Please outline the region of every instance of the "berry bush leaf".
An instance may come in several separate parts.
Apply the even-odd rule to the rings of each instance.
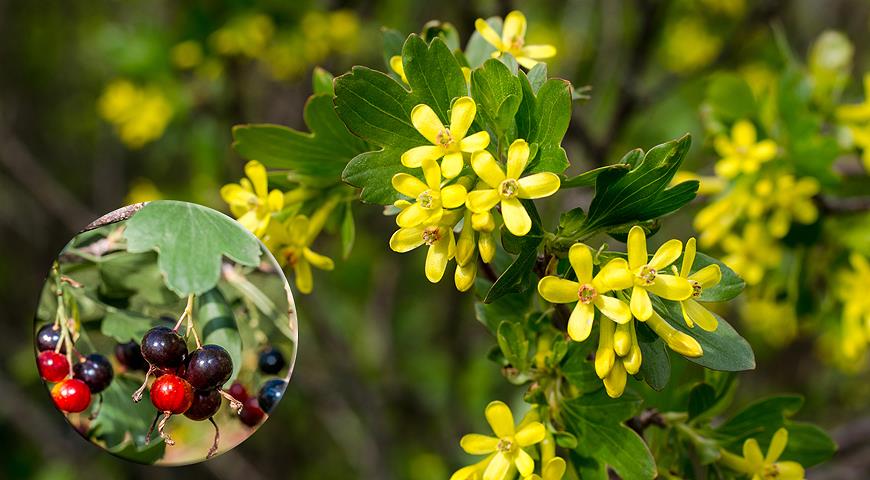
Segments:
[[[618,399],[608,398],[603,391],[583,395],[575,399],[563,402],[563,416],[569,430],[576,435],[578,442],[578,453],[594,459],[599,463],[609,465],[621,478],[632,479],[653,479],[656,475],[655,463],[652,454],[643,439],[635,432],[626,426],[622,422],[634,415],[640,408],[642,402],[640,398],[628,392]]]
[[[528,77],[521,72],[519,76],[522,89],[522,100],[516,114],[517,137],[526,139],[530,144],[536,144],[538,148],[535,158],[530,161],[529,172],[541,172],[545,171],[561,174],[569,165],[566,152],[560,145],[569,125],[573,105],[571,98],[571,86],[568,81],[555,78],[550,79],[543,83],[535,95]]]
[[[671,368],[670,355],[664,342],[642,322],[637,322],[637,331],[638,343],[641,350],[643,360],[640,367],[639,374],[650,387],[657,391],[663,390],[669,381],[671,373]]]
[[[124,235],[128,243],[128,251],[135,253],[158,251],[158,266],[165,278],[166,285],[179,296],[204,293],[216,285],[220,277],[220,268],[224,257],[243,265],[254,266],[259,265],[261,252],[258,240],[238,223],[220,212],[198,205],[175,201],[156,201],[147,204],[128,220]]]
[[[420,175],[420,173],[402,166],[400,160],[402,153],[411,148],[429,143],[413,126],[410,117],[411,110],[418,104],[425,103],[433,109],[445,125],[449,124],[448,112],[452,101],[456,98],[467,95],[467,86],[458,61],[439,37],[428,44],[417,35],[411,35],[405,42],[402,51],[403,66],[410,85],[411,91],[386,74],[363,67],[354,67],[350,73],[338,77],[335,82],[335,106],[338,116],[353,133],[379,149],[362,153],[354,157],[345,168],[342,177],[349,184],[362,188],[361,199],[368,203],[391,204],[398,196],[391,184],[391,178],[396,173],[403,172]]]
[[[217,344],[226,349],[232,359],[233,367],[232,373],[228,381],[229,384],[235,379],[241,366],[242,358],[242,342],[237,323],[233,313],[224,296],[216,287],[197,297],[198,301],[196,317],[197,325],[202,330],[203,344]]]
[[[139,342],[147,331],[153,327],[154,320],[132,311],[114,309],[110,307],[108,312],[102,321],[101,326],[101,333],[105,335],[113,338],[120,343],[124,343],[132,340]]]
[[[478,114],[483,120],[495,138],[500,138],[506,134],[509,134],[504,140],[504,145],[509,145],[515,138],[515,116],[521,102],[523,93],[519,78],[511,73],[509,69],[501,62],[495,59],[491,59],[486,61],[482,67],[473,71],[471,79],[471,93],[478,106]]]
[[[589,393],[597,391],[602,388],[602,383],[595,372],[593,363],[589,358],[594,348],[593,342],[572,342],[568,343],[568,351],[561,363],[560,370],[571,385],[575,387],[582,393]]]
[[[107,389],[102,392],[103,404],[98,415],[91,425],[91,433],[98,439],[103,442],[110,451],[133,448],[140,452],[149,448],[145,443],[145,437],[152,421],[157,412],[147,397],[138,403],[133,403],[130,396],[139,386],[135,380],[117,374]],[[162,439],[156,435],[151,440],[151,448],[156,443],[162,443]]]

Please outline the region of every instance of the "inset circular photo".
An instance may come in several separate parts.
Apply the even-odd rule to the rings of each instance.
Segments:
[[[145,464],[180,465],[199,462],[231,449],[253,434],[275,408],[286,390],[296,358],[297,326],[295,307],[287,280],[275,259],[256,237],[226,215],[199,205],[175,201],[157,201],[125,207],[97,220],[69,242],[53,263],[42,291],[34,324],[36,364],[55,405],[70,424],[88,440],[118,457]]]

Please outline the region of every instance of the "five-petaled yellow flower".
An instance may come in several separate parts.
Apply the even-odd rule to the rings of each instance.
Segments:
[[[786,235],[793,221],[803,224],[811,224],[818,219],[818,210],[813,200],[814,196],[819,193],[821,187],[818,181],[812,177],[804,177],[797,180],[793,175],[781,174],[774,179],[770,178],[761,178],[754,186],[754,194],[750,198],[747,205],[747,214],[750,219],[757,220],[766,214],[771,213],[767,222],[769,232],[776,238],[781,238]]]
[[[416,130],[433,144],[411,148],[401,156],[401,162],[405,167],[416,168],[421,166],[424,160],[437,160],[442,158],[440,167],[445,178],[454,178],[459,174],[464,165],[463,152],[471,153],[483,150],[489,145],[489,134],[485,131],[478,132],[471,135],[466,135],[476,115],[476,102],[468,96],[456,99],[452,105],[450,115],[450,127],[445,127],[432,108],[425,104],[419,104],[412,109],[411,120]]]
[[[721,245],[726,254],[721,260],[744,279],[748,285],[755,285],[763,281],[765,270],[776,268],[782,257],[782,250],[779,244],[771,236],[762,225],[756,222],[750,222],[745,225],[741,234],[734,233],[730,234],[723,239]]]
[[[691,271],[696,254],[696,241],[693,236],[686,242],[679,277],[687,279],[692,287],[692,297],[685,300],[680,301],[681,308],[683,316],[688,326],[692,327],[696,324],[706,331],[713,331],[717,329],[718,321],[715,316],[695,299],[701,295],[704,288],[709,288],[718,284],[721,280],[721,270],[718,264],[710,264],[693,273]]]
[[[757,132],[755,126],[747,120],[739,120],[733,125],[730,138],[722,133],[714,139],[714,148],[722,158],[716,163],[715,168],[717,175],[726,178],[732,178],[741,173],[751,174],[757,172],[762,164],[773,159],[777,154],[777,145],[773,140],[767,139],[757,142]]]
[[[270,228],[266,243],[272,251],[276,251],[277,260],[282,267],[290,266],[293,270],[297,287],[301,293],[307,294],[311,292],[313,288],[312,266],[322,270],[330,271],[335,267],[332,259],[311,250],[310,245],[319,232],[321,227],[315,225],[318,221],[310,220],[306,215],[297,215],[274,227]]]
[[[741,457],[725,450],[721,450],[723,463],[732,469],[745,474],[755,480],[803,480],[805,476],[805,470],[798,462],[790,461],[777,461],[785,449],[788,441],[788,431],[784,428],[779,428],[772,438],[766,455],[763,455],[757,440],[753,438],[746,440],[743,445],[743,456]]]
[[[540,442],[545,438],[546,430],[543,424],[537,421],[522,422],[519,426],[515,427],[513,415],[507,405],[499,401],[493,401],[486,407],[485,416],[495,435],[468,434],[462,437],[460,445],[468,454],[481,455],[495,454],[484,471],[483,480],[502,480],[514,465],[521,476],[526,477],[532,474],[534,470],[534,459],[523,449]]]
[[[423,223],[437,223],[443,214],[445,208],[457,208],[465,203],[467,191],[463,185],[459,184],[448,185],[442,188],[441,183],[441,170],[435,161],[427,159],[422,164],[425,183],[416,177],[405,173],[397,173],[392,178],[392,185],[400,193],[416,200],[399,213],[396,219],[397,226],[404,228],[414,227]]]
[[[444,212],[439,221],[432,223],[426,223],[406,228],[401,228],[394,233],[389,241],[391,249],[399,253],[405,253],[423,245],[429,246],[425,265],[425,275],[431,282],[436,283],[440,281],[446,269],[447,264],[456,254],[456,242],[453,228],[462,216],[462,210],[450,210]]]
[[[532,68],[537,64],[538,60],[550,58],[556,55],[556,48],[550,45],[525,45],[525,38],[527,22],[523,13],[519,11],[512,11],[505,17],[501,35],[483,19],[479,18],[475,21],[475,27],[478,33],[489,43],[496,48],[493,57],[497,57],[505,53],[512,55],[520,65],[528,69]]]
[[[582,341],[589,337],[593,323],[595,307],[607,317],[618,323],[623,324],[632,320],[632,314],[629,306],[619,299],[605,295],[612,290],[626,289],[634,285],[626,260],[619,258],[611,260],[593,277],[593,259],[589,247],[581,243],[576,243],[569,249],[569,261],[577,277],[577,282],[553,276],[546,276],[539,281],[538,291],[545,300],[552,303],[564,303],[577,302],[568,321],[568,334],[574,341]]]
[[[632,290],[630,304],[631,311],[639,320],[644,321],[650,318],[653,313],[653,307],[647,291],[666,299],[681,301],[691,297],[693,290],[691,283],[685,278],[661,273],[681,255],[682,244],[679,240],[673,239],[666,242],[658,249],[651,260],[648,258],[645,232],[640,226],[633,226],[629,232],[627,245],[628,259],[628,266],[634,277],[634,286]]]
[[[561,480],[565,474],[567,466],[565,460],[559,457],[555,457],[546,462],[542,469],[541,475],[533,474],[523,479],[524,480]]]
[[[530,217],[519,199],[535,199],[549,196],[559,190],[561,180],[556,174],[549,172],[536,173],[520,178],[528,163],[530,151],[528,143],[522,139],[517,139],[509,146],[506,173],[499,165],[491,154],[485,150],[473,153],[471,162],[474,171],[489,188],[475,190],[469,193],[466,206],[475,213],[487,212],[500,203],[505,225],[512,234],[522,236],[530,231],[532,224]]]
[[[485,471],[495,454],[494,452],[482,460],[474,464],[463,467],[452,474],[449,480],[482,480]]]
[[[221,197],[229,204],[232,214],[238,219],[239,223],[259,237],[263,236],[268,228],[272,213],[279,211],[283,208],[284,198],[280,190],[276,189],[268,192],[268,181],[265,167],[258,161],[252,160],[247,163],[244,168],[247,178],[242,178],[239,184],[229,184],[222,187],[220,191]]]

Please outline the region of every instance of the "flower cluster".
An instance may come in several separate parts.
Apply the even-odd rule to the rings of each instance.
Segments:
[[[743,445],[743,453],[742,457],[722,449],[721,454],[721,462],[729,468],[754,479],[801,480],[805,479],[805,470],[798,462],[790,461],[778,461],[787,446],[788,438],[788,431],[784,428],[779,428],[772,437],[766,456],[762,452],[758,442],[755,438],[747,439]]]
[[[174,113],[173,107],[166,95],[158,87],[140,87],[125,79],[118,79],[106,86],[98,101],[98,111],[102,117],[113,125],[122,142],[131,149],[137,149],[161,137]]]
[[[585,341],[592,330],[596,309],[602,314],[599,320],[599,342],[595,357],[595,371],[603,381],[608,394],[613,397],[621,396],[625,388],[628,374],[636,374],[640,369],[642,357],[637,338],[635,321],[643,322],[673,350],[688,357],[697,357],[703,354],[701,346],[694,338],[675,329],[654,309],[651,295],[680,303],[684,319],[689,328],[697,325],[704,330],[713,331],[717,326],[717,318],[697,301],[704,289],[717,285],[722,277],[718,264],[709,264],[692,273],[696,253],[695,238],[689,239],[684,252],[681,241],[673,239],[665,242],[651,258],[648,254],[645,233],[641,227],[635,226],[628,233],[627,261],[619,256],[604,263],[599,257],[600,268],[594,276],[595,259],[589,247],[579,242],[569,249],[569,262],[577,281],[550,275],[543,278],[538,283],[538,292],[548,302],[560,304],[577,302],[568,321],[568,333],[572,340]],[[682,265],[679,271],[672,265],[682,254]],[[669,266],[673,269],[673,275],[665,273]]]

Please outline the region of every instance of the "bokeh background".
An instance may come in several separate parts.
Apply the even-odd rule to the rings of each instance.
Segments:
[[[376,207],[357,206],[357,240],[353,254],[329,274],[315,274],[315,294],[297,297],[301,326],[299,359],[289,390],[273,418],[239,448],[203,465],[158,471],[112,458],[78,437],[55,411],[36,374],[31,345],[31,322],[41,284],[53,258],[73,234],[95,217],[127,203],[163,197],[193,201],[227,211],[218,194],[221,185],[239,179],[244,161],[230,149],[232,125],[247,122],[275,122],[303,129],[302,107],[311,90],[311,69],[318,65],[338,75],[356,63],[384,69],[379,30],[383,25],[410,34],[432,18],[453,23],[466,41],[475,19],[522,9],[530,19],[529,41],[556,45],[560,54],[550,65],[550,73],[593,88],[591,101],[578,105],[565,144],[574,173],[615,161],[631,147],[648,147],[691,131],[697,139],[688,167],[706,169],[715,159],[710,148],[700,148],[703,137],[701,106],[709,77],[722,70],[753,72],[753,66],[775,65],[777,34],[803,59],[820,33],[831,28],[845,33],[855,45],[852,96],[861,99],[860,75],[870,69],[870,4],[862,0],[745,0],[453,1],[424,2],[231,0],[219,1],[0,1],[0,277],[2,305],[0,344],[0,478],[198,478],[243,479],[406,478],[443,479],[464,461],[457,439],[480,426],[487,401],[516,399],[522,392],[508,385],[485,356],[495,342],[474,318],[472,297],[456,293],[449,281],[431,287],[423,277],[421,252],[403,258],[386,248],[393,222]],[[749,338],[758,355],[758,370],[741,375],[738,403],[768,393],[787,391],[805,394],[808,403],[798,417],[827,427],[842,448],[832,462],[811,472],[810,478],[865,478],[870,468],[870,383],[866,365],[844,371],[817,354],[816,331],[799,330],[786,342],[774,341],[736,317],[732,323]],[[691,233],[691,211],[669,218],[665,227],[686,239]],[[561,195],[553,212],[587,204],[583,194]],[[317,249],[339,259],[341,248],[336,237],[323,236]]]

